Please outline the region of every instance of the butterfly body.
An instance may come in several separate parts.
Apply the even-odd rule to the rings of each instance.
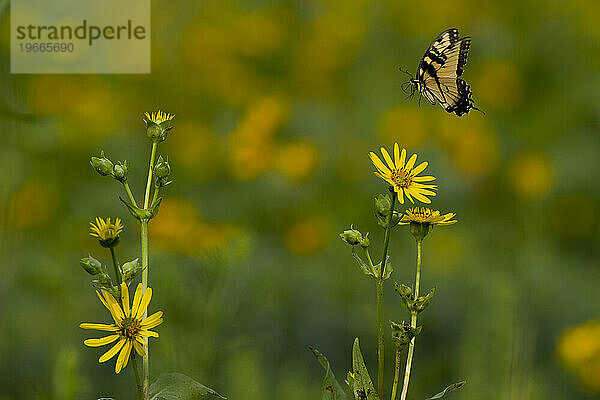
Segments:
[[[472,109],[477,109],[473,104],[472,93],[468,84],[463,80],[459,78],[462,74],[467,61],[468,53],[471,41],[469,37],[460,38],[457,29],[453,28],[441,33],[433,42],[427,50],[419,63],[415,77],[410,79],[409,83],[412,87],[412,93],[418,92],[432,104],[436,104],[436,100],[447,112],[461,116],[468,113]]]

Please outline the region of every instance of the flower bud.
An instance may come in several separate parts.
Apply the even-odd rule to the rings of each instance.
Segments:
[[[113,177],[122,183],[124,183],[127,181],[128,171],[128,162],[126,161],[121,162],[123,163],[119,163],[114,166]]]
[[[413,236],[418,242],[423,240],[425,236],[429,233],[431,226],[429,223],[410,222],[410,231]]]
[[[104,152],[101,152],[101,157],[95,157],[93,156],[89,159],[92,166],[101,176],[113,175],[114,165],[111,160],[110,160],[104,156]]]
[[[146,132],[148,137],[155,143],[159,143],[166,140],[168,131],[172,129],[171,121],[174,117],[174,115],[157,111],[158,112],[145,113],[145,118],[143,119],[146,124],[147,128]]]
[[[127,282],[134,279],[136,275],[140,273],[142,269],[142,268],[139,262],[139,258],[137,258],[133,260],[126,263],[122,265],[123,276],[123,280]]]
[[[413,338],[418,335],[421,331],[422,327],[418,327],[414,328],[410,325],[406,323],[398,324],[390,320],[392,331],[392,336],[397,347],[400,350],[410,343]]]
[[[363,237],[360,231],[356,230],[351,226],[352,227],[348,230],[343,231],[339,236],[345,242],[353,246],[360,244],[362,240],[363,242]]]
[[[385,217],[389,215],[391,211],[392,203],[392,197],[388,194],[381,194],[375,197],[375,210],[377,215],[380,216]]]
[[[109,275],[104,272],[101,272],[98,276],[98,282],[103,286],[108,287],[112,286],[112,281]]]
[[[369,247],[370,245],[369,233],[367,232],[364,236],[360,242],[361,247],[362,247],[365,249]]]
[[[91,275],[97,275],[101,273],[102,271],[102,267],[100,261],[94,258],[90,255],[89,257],[83,258],[80,260],[80,264],[83,269]]]

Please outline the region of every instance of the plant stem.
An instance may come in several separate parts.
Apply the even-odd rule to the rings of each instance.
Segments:
[[[116,258],[116,255],[113,247],[110,247],[110,251],[112,259],[114,269],[118,285],[120,285],[122,281],[122,276],[121,272],[120,267]]]
[[[148,286],[149,250],[148,227],[148,220],[143,218],[140,222],[141,238],[142,273],[142,285],[144,293]],[[149,396],[149,352],[148,339],[145,337],[146,349],[146,353],[143,358],[143,399],[148,400]],[[144,203],[144,209],[148,209],[154,163],[156,154],[157,143],[153,141],[148,174],[148,178],[145,192]],[[144,314],[143,318],[147,318],[147,310]]]
[[[390,239],[391,227],[390,227],[395,205],[396,193],[393,191],[390,213],[388,216],[384,237],[384,243],[382,261],[381,260],[380,276],[376,280],[377,321],[378,347],[378,388],[379,398],[383,399],[384,381],[384,361],[385,351],[384,341],[383,302],[383,288],[385,269],[388,253]]]
[[[401,400],[406,400],[411,370],[414,351],[415,343],[416,338],[413,338],[409,345],[406,367],[404,378],[403,388],[401,396]],[[417,264],[415,285],[414,298],[417,299],[419,295],[420,278],[421,266],[421,254],[422,240],[417,240]],[[411,315],[411,327],[416,328],[418,312],[412,310]]]
[[[401,348],[397,346],[396,349],[396,354],[395,371],[393,385],[392,391],[391,400],[395,400],[396,398],[397,389],[399,380],[400,367],[401,359]]]
[[[153,194],[153,198],[150,204],[150,205],[154,205],[158,197],[159,193],[160,186],[155,186],[154,192]]]
[[[127,181],[123,182],[123,184],[129,199],[132,204],[133,205],[137,206],[137,204],[133,194]]]
[[[147,183],[145,192],[144,203],[144,209],[147,209],[149,205],[150,191],[152,182],[153,170],[156,153],[156,151],[158,143],[154,142],[153,141],[152,147],[149,168]]]
[[[139,400],[143,400],[144,396],[143,388],[140,376],[137,360],[136,354],[132,352],[131,357],[131,363],[134,371],[136,382],[136,389],[137,399]]]

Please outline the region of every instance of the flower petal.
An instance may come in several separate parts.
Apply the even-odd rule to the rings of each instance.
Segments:
[[[95,323],[81,323],[78,327],[85,329],[90,329],[104,331],[117,331],[120,329],[114,325],[103,324]]]
[[[140,328],[143,329],[151,329],[157,326],[163,322],[163,321],[162,317],[163,313],[162,311],[158,311],[143,320],[140,324]]]
[[[142,298],[143,291],[143,287],[141,283],[139,283],[136,289],[134,296],[134,298],[131,311],[131,316],[135,316],[139,307],[140,302]]]
[[[121,284],[121,299],[124,313],[125,317],[129,317],[130,316],[129,297],[129,293],[127,285],[124,281]]]
[[[115,371],[117,374],[124,368],[125,368],[128,362],[132,347],[132,343],[131,340],[127,340],[120,353],[117,360],[115,367]]]
[[[436,178],[432,176],[416,176],[411,179],[415,182],[426,182],[435,180]]]
[[[411,171],[412,176],[413,175],[417,175],[425,170],[428,165],[428,162],[424,161]]]
[[[140,319],[146,311],[152,296],[152,288],[148,287],[144,293],[140,302],[140,304],[136,314],[135,319]]]
[[[123,321],[124,315],[122,310],[120,306],[112,295],[105,290],[101,289],[104,296],[106,303],[111,314],[116,323],[119,324]]]
[[[121,335],[116,334],[114,335],[110,335],[102,338],[94,339],[88,339],[84,341],[84,345],[91,347],[97,347],[112,343],[113,342],[117,340],[120,336]]]
[[[157,332],[145,330],[143,330],[138,332],[138,335],[142,337],[159,337],[159,335]]]
[[[415,163],[417,158],[417,154],[413,154],[408,161],[405,167],[405,170],[409,171],[412,170],[413,167]]]
[[[397,189],[398,199],[401,204],[404,204],[404,197],[403,190],[404,189],[401,188]]]
[[[99,362],[102,363],[110,359],[122,348],[126,341],[126,338],[122,337],[112,348],[105,353],[99,358]]]
[[[142,357],[146,354],[145,350],[144,345],[140,344],[141,343],[137,340],[133,341],[133,346],[137,354],[141,356]]]
[[[385,166],[385,165],[381,160],[375,153],[371,152],[370,151],[369,155],[375,167],[383,174],[391,174],[391,170]]]
[[[396,167],[397,168],[401,168],[402,166],[400,162],[400,152],[398,143],[395,143],[394,146],[394,160]]]
[[[381,149],[380,149],[383,156],[391,171],[392,170],[396,169],[396,168],[388,152],[385,148],[381,147]]]
[[[400,159],[400,165],[398,165],[399,170],[400,169],[404,168],[405,161],[406,157],[406,150],[404,147],[401,152]]]

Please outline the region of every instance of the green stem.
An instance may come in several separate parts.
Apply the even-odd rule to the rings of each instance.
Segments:
[[[134,371],[136,382],[136,388],[137,400],[143,400],[144,398],[143,388],[140,376],[138,364],[137,362],[137,358],[134,352],[132,352],[131,355],[131,361],[132,367]]]
[[[396,193],[392,192],[391,212],[388,216],[384,237],[384,243],[382,261],[381,260],[380,276],[376,280],[377,321],[378,347],[378,388],[379,398],[383,399],[384,381],[384,355],[385,357],[384,335],[383,292],[383,288],[385,269],[388,253],[390,239],[391,227],[390,227],[395,205]]]
[[[153,142],[152,147],[149,168],[147,183],[145,192],[144,203],[144,209],[147,209],[149,205],[150,191],[152,180],[154,164],[156,153],[157,146],[158,144],[157,142]]]
[[[149,250],[148,227],[148,220],[143,218],[140,222],[141,238],[142,273],[142,285],[144,293],[148,286],[149,264]],[[146,349],[146,353],[143,358],[143,400],[149,400],[149,352],[148,339],[145,337]],[[157,143],[153,142],[152,147],[147,182],[144,199],[144,209],[147,209],[149,205],[150,192],[152,183],[152,177],[157,147]],[[143,318],[147,318],[147,310],[144,314]]]
[[[154,192],[153,194],[153,198],[150,204],[150,205],[154,205],[157,199],[159,194],[159,190],[160,188],[159,186],[155,186]]]
[[[410,343],[409,346],[404,379],[403,388],[401,396],[401,400],[406,400],[412,365],[415,343],[415,338],[413,338]],[[414,298],[417,299],[419,295],[420,278],[421,266],[421,260],[422,240],[417,240],[417,264],[415,285]],[[414,311],[411,314],[411,327],[416,328],[417,320],[418,313]]]
[[[137,206],[137,204],[133,194],[127,181],[123,182],[123,184],[129,199],[132,204],[133,205]]]
[[[120,267],[116,258],[116,255],[113,247],[110,247],[110,251],[112,259],[114,269],[117,282],[120,285],[122,281],[122,276]]]
[[[392,391],[391,400],[395,400],[398,386],[400,369],[401,361],[401,348],[397,346],[396,349],[396,354],[395,371],[393,385]]]

